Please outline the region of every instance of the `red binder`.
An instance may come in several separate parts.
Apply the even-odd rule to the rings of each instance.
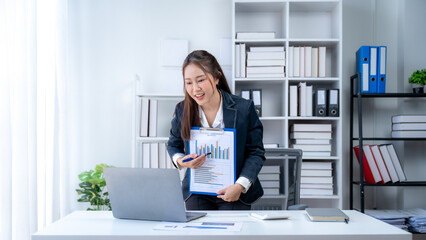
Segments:
[[[372,183],[374,184],[383,180],[381,179],[377,181],[376,181],[372,172],[366,156],[363,148],[363,169],[365,181],[368,183]],[[359,163],[359,146],[354,146],[353,148]],[[369,147],[368,145],[364,145],[364,146],[368,146]],[[377,169],[377,166],[376,167]]]

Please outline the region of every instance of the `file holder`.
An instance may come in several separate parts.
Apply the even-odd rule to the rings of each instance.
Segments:
[[[339,90],[337,89],[329,89],[328,91],[328,95],[327,100],[328,98],[327,107],[328,116],[333,117],[338,117],[339,115]]]
[[[318,89],[316,90],[315,99],[315,116],[326,116],[326,97],[327,93],[326,89]]]
[[[241,92],[241,97],[245,99],[250,100],[252,99],[250,90],[246,89],[242,89]]]
[[[251,92],[252,99],[254,103],[256,113],[257,113],[260,118],[262,115],[262,90],[260,89],[252,89]]]

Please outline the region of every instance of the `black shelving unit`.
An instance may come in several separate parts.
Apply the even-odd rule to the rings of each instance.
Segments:
[[[363,167],[363,151],[362,147],[359,148],[360,153],[360,173],[359,171],[360,181],[354,181],[353,170],[354,159],[353,152],[354,141],[358,141],[359,146],[363,146],[363,141],[381,140],[398,141],[426,141],[426,138],[400,138],[378,137],[364,137],[362,129],[363,124],[362,119],[363,112],[362,107],[362,99],[365,98],[426,98],[426,94],[400,93],[362,93],[359,91],[361,87],[359,75],[357,73],[350,78],[351,82],[350,113],[350,160],[350,209],[354,209],[353,202],[354,204],[354,198],[353,189],[357,184],[360,188],[360,209],[357,209],[363,213],[364,213],[364,187],[387,187],[391,186],[393,187],[426,186],[426,181],[409,181],[381,184],[373,184],[364,182]],[[357,115],[358,119],[358,137],[354,137],[354,130],[353,132],[354,124],[354,104],[356,100],[358,104],[358,111]],[[357,84],[358,92],[355,93],[354,84]]]

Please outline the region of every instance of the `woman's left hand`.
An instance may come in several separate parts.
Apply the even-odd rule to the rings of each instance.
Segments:
[[[220,190],[217,192],[218,196],[217,197],[222,199],[227,202],[233,202],[238,200],[241,194],[241,193],[244,189],[245,188],[241,185],[237,183],[234,184],[224,189]]]

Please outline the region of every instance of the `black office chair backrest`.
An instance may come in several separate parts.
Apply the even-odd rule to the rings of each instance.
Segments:
[[[300,204],[300,186],[301,170],[302,156],[303,152],[299,149],[285,148],[273,148],[269,149],[265,149],[265,154],[266,158],[282,158],[284,161],[286,171],[284,171],[284,180],[287,184],[285,191],[287,191],[286,198],[287,202],[286,207],[290,210],[298,210],[306,208],[308,206]]]

